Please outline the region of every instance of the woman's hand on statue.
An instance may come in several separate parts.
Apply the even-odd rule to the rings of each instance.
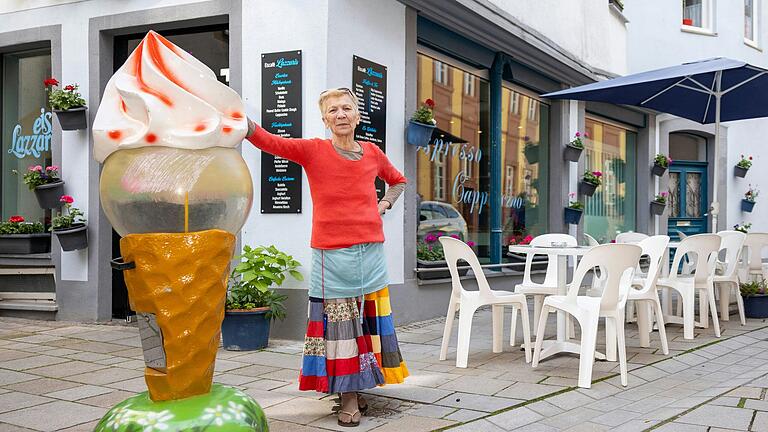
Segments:
[[[387,201],[381,200],[383,201],[379,201],[378,206],[378,210],[380,215],[382,215],[389,209],[391,204]]]

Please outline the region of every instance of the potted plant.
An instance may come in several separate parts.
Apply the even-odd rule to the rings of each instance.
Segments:
[[[693,26],[693,19],[689,18],[683,18],[682,21],[683,25],[689,26]]]
[[[435,102],[431,99],[426,99],[419,109],[413,115],[409,122],[407,129],[407,142],[412,145],[417,146],[424,147],[428,146],[433,132],[436,126],[436,120],[434,119],[433,110],[435,106]]]
[[[87,128],[86,103],[78,91],[78,84],[69,84],[62,89],[53,89],[60,84],[54,77],[44,80],[50,106],[57,117],[61,126],[62,130],[78,130]]]
[[[752,157],[751,155],[747,158],[742,154],[739,162],[735,165],[734,170],[735,176],[743,178],[746,176],[747,172],[751,167],[752,163]]]
[[[525,136],[524,139],[525,144],[524,149],[524,153],[525,157],[529,164],[537,164],[539,161],[539,146],[538,142],[531,141],[529,136]]]
[[[243,254],[236,257],[241,262],[234,268],[230,277],[225,307],[225,315],[222,325],[222,335],[224,348],[228,350],[253,350],[265,348],[268,343],[271,319],[285,319],[285,308],[283,303],[288,296],[277,294],[271,287],[281,286],[289,273],[297,281],[303,281],[303,276],[297,269],[301,264],[274,246],[259,246],[255,248],[246,245],[243,249]]]
[[[579,188],[581,193],[587,196],[592,196],[597,188],[601,183],[602,172],[598,171],[585,171],[581,182],[580,183]]]
[[[5,254],[22,254],[45,253],[50,252],[50,234],[45,233],[44,227],[40,222],[31,223],[27,223],[23,217],[17,215],[10,217],[8,221],[0,222],[0,253]]]
[[[572,192],[568,196],[572,199],[569,203],[568,207],[565,208],[564,215],[564,220],[566,224],[571,224],[578,225],[583,213],[584,207],[583,203],[582,203],[576,199],[576,194]]]
[[[60,202],[64,204],[66,213],[62,210],[58,216],[54,217],[51,222],[52,225],[50,229],[57,237],[63,251],[71,251],[84,249],[88,246],[86,220],[83,216],[82,211],[77,208],[72,206],[73,198],[67,194],[60,197]]]
[[[662,215],[666,206],[666,199],[668,192],[661,192],[660,194],[656,195],[654,199],[650,204],[651,213],[654,215]]]
[[[750,183],[748,191],[744,194],[744,198],[742,199],[742,203],[741,207],[743,212],[752,212],[754,207],[756,203],[756,198],[760,192],[755,188],[753,188]]]
[[[581,138],[589,138],[588,132],[581,133],[577,131],[574,136],[572,140],[566,144],[564,151],[564,159],[568,161],[577,162],[579,159],[584,148],[584,145]]]
[[[768,284],[764,279],[759,281],[754,280],[740,284],[740,290],[744,303],[744,310],[746,317],[753,318],[768,318],[768,293],[765,291]]]
[[[439,279],[443,279],[451,277],[442,246],[438,240],[438,236],[434,233],[429,233],[424,236],[423,241],[417,241],[417,268],[432,269],[440,268],[444,270],[439,271],[417,272],[417,277],[422,280]],[[468,272],[468,268],[458,269],[459,276],[465,276]],[[476,245],[472,240],[465,243],[472,248]],[[450,236],[459,240],[459,236],[454,234]],[[466,265],[459,264],[460,267],[466,267]]]
[[[654,163],[652,169],[652,174],[661,177],[667,169],[669,165],[673,160],[667,156],[663,154],[657,154],[654,159]]]
[[[747,234],[752,225],[751,223],[745,223],[741,224],[735,224],[733,227],[734,230],[737,231]]]
[[[27,171],[23,176],[24,183],[35,193],[38,202],[41,208],[45,209],[58,208],[61,204],[59,200],[63,193],[64,181],[60,179],[57,165],[47,166],[44,170],[40,164],[35,166],[30,166]],[[15,170],[12,172],[19,174]]]

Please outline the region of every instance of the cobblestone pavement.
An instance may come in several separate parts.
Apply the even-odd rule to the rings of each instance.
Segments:
[[[444,319],[439,319],[398,327],[401,349],[412,374],[405,383],[371,390],[367,395],[371,407],[357,430],[412,432],[446,429],[453,431],[645,430],[655,428],[662,431],[735,430],[768,431],[768,321],[750,319],[744,327],[735,320],[723,322],[723,338],[715,338],[712,329],[697,329],[695,341],[683,340],[681,326],[667,326],[671,354],[661,355],[657,333],[652,334],[650,348],[640,348],[635,324],[626,325],[630,374],[628,387],[620,386],[617,362],[596,362],[592,389],[577,389],[578,358],[567,354],[546,359],[535,369],[526,364],[520,347],[505,346],[504,353],[491,353],[490,312],[482,309],[475,317],[468,369],[455,368],[456,326],[447,361],[437,360]],[[90,431],[110,406],[146,389],[138,333],[135,326],[122,323],[90,324],[0,318],[0,431]],[[266,411],[272,432],[290,431],[351,430],[337,426],[333,410],[338,409],[336,396],[297,391],[297,380],[302,342],[273,340],[267,350],[256,352],[219,351],[214,381],[246,390]],[[554,333],[554,314],[547,329]]]

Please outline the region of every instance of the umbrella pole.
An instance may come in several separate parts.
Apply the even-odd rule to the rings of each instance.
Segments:
[[[717,221],[719,213],[718,190],[719,155],[720,145],[720,129],[721,107],[721,80],[722,72],[717,70],[716,75],[716,84],[715,97],[716,101],[715,110],[715,143],[713,169],[713,183],[712,202],[710,212],[712,215],[712,233],[717,233]]]

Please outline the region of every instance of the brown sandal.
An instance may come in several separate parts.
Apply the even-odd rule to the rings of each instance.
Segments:
[[[338,414],[338,425],[346,427],[355,427],[359,425],[361,416],[362,416],[361,412],[358,410],[352,413],[346,411],[340,410]],[[342,421],[341,415],[349,416],[349,421],[347,422]]]

